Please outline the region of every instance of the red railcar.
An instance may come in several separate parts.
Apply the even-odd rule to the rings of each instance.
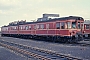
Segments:
[[[11,23],[7,26],[4,26],[1,28],[2,36],[10,36],[24,38],[31,38],[38,39],[53,41],[68,42],[74,42],[81,41],[83,38],[83,33],[82,33],[83,31],[82,26],[83,28],[82,22],[83,24],[84,20],[82,17],[74,16],[65,17],[50,19],[52,18],[48,18],[48,16],[56,16],[57,18],[58,14],[43,14],[43,18],[39,18],[36,22],[30,22],[20,21],[16,23]]]

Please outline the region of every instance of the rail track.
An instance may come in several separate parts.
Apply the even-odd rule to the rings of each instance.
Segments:
[[[90,44],[86,43],[76,43],[77,45],[84,46],[89,46],[90,48]]]
[[[35,47],[33,47],[29,46],[16,43],[4,41],[5,40],[0,40],[0,45],[14,51],[19,53],[29,58],[32,57],[36,59],[43,60],[57,60],[55,59],[60,60],[64,59],[67,60],[84,60],[82,59],[77,57],[66,55],[60,53],[54,52],[56,51],[47,50]]]

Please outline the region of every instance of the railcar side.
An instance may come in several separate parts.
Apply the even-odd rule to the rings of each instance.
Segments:
[[[40,40],[51,41],[66,42],[77,42],[82,40],[83,39],[83,35],[82,31],[83,33],[82,26],[83,28],[82,24],[84,21],[85,20],[81,17],[74,16],[70,16],[68,17],[58,18],[47,20],[42,21],[30,22],[21,22],[23,23],[19,22],[16,24],[11,24],[7,26],[3,26],[1,29],[2,33],[2,36],[7,36],[16,37],[23,38],[34,39],[38,39],[36,40],[40,39],[38,40],[42,39]]]

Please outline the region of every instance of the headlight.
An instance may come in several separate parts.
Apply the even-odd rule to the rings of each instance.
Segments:
[[[88,37],[88,34],[85,34],[85,37]]]
[[[75,37],[78,37],[78,35],[75,35]]]

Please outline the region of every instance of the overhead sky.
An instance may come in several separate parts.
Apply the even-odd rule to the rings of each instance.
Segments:
[[[4,25],[6,25],[11,22],[20,20],[24,20],[28,21],[35,20],[38,18],[42,17],[42,14],[45,13],[51,13],[60,14],[60,17],[71,16],[71,15],[74,16],[80,16],[84,18],[85,19],[90,19],[90,0],[0,0],[0,27]]]

